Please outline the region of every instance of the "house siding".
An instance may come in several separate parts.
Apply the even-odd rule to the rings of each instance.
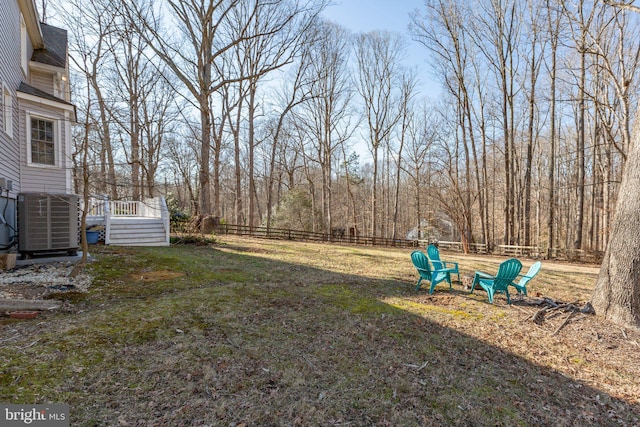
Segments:
[[[36,88],[51,94],[54,94],[54,76],[50,73],[46,73],[34,71],[31,71],[30,76],[30,85]]]
[[[69,192],[67,185],[67,168],[68,164],[67,153],[67,127],[64,111],[57,111],[48,107],[44,107],[36,103],[20,99],[20,132],[24,137],[25,142],[22,147],[20,154],[20,160],[22,171],[22,192],[29,192],[65,193]],[[56,166],[50,166],[30,165],[29,160],[29,144],[27,135],[30,130],[30,115],[46,118],[55,122],[56,154]]]
[[[3,12],[0,16],[0,50],[2,59],[0,63],[0,84],[7,88],[11,94],[12,102],[12,136],[7,135],[4,125],[4,97],[0,98],[2,120],[0,120],[0,177],[13,181],[13,191],[10,197],[15,198],[20,189],[19,151],[20,141],[18,103],[16,95],[16,90],[23,78],[23,74],[20,64],[20,44],[15,42],[20,40],[20,11],[16,1],[9,1],[7,5],[3,4]]]
[[[17,224],[16,205],[17,194],[21,191],[20,184],[20,170],[19,166],[20,144],[18,101],[15,93],[24,76],[21,66],[21,55],[20,44],[15,42],[20,40],[20,10],[16,1],[4,1],[0,18],[0,140],[0,178],[12,182],[12,191],[0,190],[0,212],[3,216],[0,220],[0,253],[10,249],[10,244],[16,237]],[[5,88],[11,93],[11,99],[12,135],[8,135],[4,126],[5,120],[4,92]]]

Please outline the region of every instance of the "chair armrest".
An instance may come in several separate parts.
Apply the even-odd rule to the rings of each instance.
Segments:
[[[518,282],[523,279],[529,279],[529,280],[533,278],[535,276],[531,276],[519,274],[513,281],[515,283],[517,279]]]
[[[443,265],[447,268],[458,269],[458,263],[456,262],[446,261],[442,261]],[[452,264],[455,266],[453,267],[448,267],[447,264]]]
[[[476,270],[475,275],[481,278],[493,279],[496,277],[494,276],[484,272],[478,271],[477,272]]]

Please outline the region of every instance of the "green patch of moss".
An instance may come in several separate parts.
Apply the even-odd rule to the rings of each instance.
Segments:
[[[206,274],[200,277],[208,279],[209,280],[225,282],[230,282],[243,283],[251,281],[253,277],[245,271],[234,269],[222,268],[218,270],[213,269]]]
[[[401,311],[373,297],[365,295],[352,289],[346,285],[323,285],[316,288],[316,293],[326,301],[331,303],[338,307],[353,313],[364,314],[392,314],[401,312]]]
[[[428,316],[431,314],[444,314],[451,317],[465,319],[481,319],[484,317],[477,313],[435,305],[421,303],[405,299],[393,298],[385,300],[388,304],[401,310],[405,310],[421,316]]]

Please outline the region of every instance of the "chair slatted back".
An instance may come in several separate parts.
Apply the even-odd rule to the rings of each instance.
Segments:
[[[427,255],[429,259],[430,259],[434,267],[434,269],[443,269],[444,265],[440,257],[439,250],[435,245],[431,244],[427,246]]]
[[[415,251],[411,253],[411,257],[413,264],[424,279],[431,281],[432,276],[428,258],[423,252],[419,251]]]
[[[507,291],[508,286],[516,279],[520,272],[522,268],[522,263],[518,259],[514,258],[510,258],[500,264],[498,271],[495,277],[494,285],[493,286],[495,290],[499,292],[503,292]]]

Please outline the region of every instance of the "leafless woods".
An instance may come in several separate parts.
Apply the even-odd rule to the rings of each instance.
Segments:
[[[161,2],[96,0],[66,1],[64,9],[51,0],[46,12],[69,28],[74,69],[75,102],[78,107],[77,164],[82,163],[81,147],[88,147],[89,191],[115,198],[137,198],[165,194],[173,209],[188,215],[213,215],[232,223],[328,232],[335,227],[380,237],[402,238],[408,235],[434,239],[460,239],[467,248],[472,243],[532,245],[548,249],[605,250],[621,177],[630,148],[637,93],[640,50],[638,15],[624,8],[614,8],[599,1],[503,0],[462,1],[428,0],[407,18],[410,30],[406,35],[380,31],[356,35],[322,18],[325,0],[168,0]],[[418,41],[440,89],[434,94],[403,61],[408,38]],[[86,185],[78,168],[78,192]]]

